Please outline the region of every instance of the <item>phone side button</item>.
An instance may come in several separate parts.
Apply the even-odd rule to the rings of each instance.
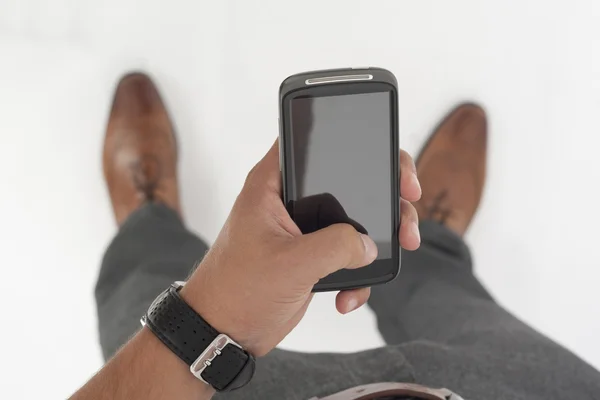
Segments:
[[[279,167],[280,173],[282,170],[283,155],[282,150],[282,134],[281,129],[280,120],[278,117],[277,122],[278,120],[279,136],[278,146],[279,148]]]
[[[282,172],[283,156],[281,146],[281,144],[280,143],[279,150],[279,171]]]

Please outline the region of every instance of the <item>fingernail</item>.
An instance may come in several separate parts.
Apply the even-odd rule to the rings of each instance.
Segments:
[[[422,194],[422,191],[421,187],[420,182],[416,174],[417,173],[413,173],[411,179],[414,185],[418,188],[419,192],[419,194]]]
[[[375,243],[369,236],[364,234],[360,234],[362,240],[365,248],[365,262],[368,264],[372,263],[376,258],[378,253],[377,247]]]
[[[348,301],[347,305],[347,309],[346,313],[348,313],[355,310],[357,308],[358,304],[358,303],[357,299],[353,298],[350,298]]]
[[[419,243],[421,243],[420,231],[418,226],[416,222],[412,222],[411,225],[411,231],[416,238],[417,238]]]

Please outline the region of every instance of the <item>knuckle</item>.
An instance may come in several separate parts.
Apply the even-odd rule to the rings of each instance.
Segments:
[[[411,214],[415,221],[417,221],[419,220],[419,216],[417,211],[414,205],[410,204]]]
[[[338,235],[340,239],[344,244],[349,242],[353,239],[355,239],[358,234],[356,230],[351,225],[347,224],[339,224],[337,229],[338,231]]]
[[[418,223],[419,218],[418,213],[414,205],[409,202],[403,200],[401,216],[402,214],[402,219],[407,221],[410,222],[416,222]]]
[[[414,205],[410,203],[407,203],[409,204],[405,207],[410,215],[410,217],[416,221],[417,219],[418,221],[418,214],[416,209]]]
[[[405,217],[411,217],[414,213],[414,206],[409,202],[402,198],[401,203],[401,214]]]
[[[251,186],[255,178],[253,177],[255,177],[258,165],[257,163],[250,171],[249,171],[246,177],[244,185],[247,186]]]
[[[338,237],[340,250],[343,251],[343,259],[346,265],[354,265],[358,260],[362,260],[364,251],[364,246],[358,232],[351,225],[345,224],[341,224],[339,227],[339,233]]]

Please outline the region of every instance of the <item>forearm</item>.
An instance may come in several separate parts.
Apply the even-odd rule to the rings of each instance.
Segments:
[[[149,400],[170,398],[184,400],[188,399],[199,400],[206,400],[211,398],[214,393],[213,389],[200,381],[191,374],[187,366],[145,327],[127,344],[83,387],[71,397],[72,400],[87,399],[114,399]]]

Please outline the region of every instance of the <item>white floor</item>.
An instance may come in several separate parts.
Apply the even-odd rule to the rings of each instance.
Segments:
[[[0,239],[2,321],[0,347],[3,392],[11,398],[65,398],[101,365],[92,292],[101,254],[115,230],[101,174],[100,153],[103,131],[115,79],[130,68],[150,71],[157,79],[179,128],[182,155],[180,163],[184,209],[191,226],[209,241],[214,239],[250,167],[260,158],[277,134],[277,92],[280,81],[288,75],[305,70],[343,66],[381,65],[394,71],[400,83],[401,146],[415,153],[434,125],[452,105],[464,100],[478,100],[487,107],[491,121],[491,153],[489,181],[483,207],[468,237],[474,251],[478,274],[505,307],[600,368],[598,282],[600,278],[599,233],[600,114],[600,3],[593,1],[483,1],[479,0],[363,1],[251,1],[67,0],[0,0],[0,208],[3,212]],[[381,345],[371,312],[365,309],[347,317],[336,316],[331,295],[319,295],[299,328],[283,342],[286,347],[305,350],[349,351]]]

